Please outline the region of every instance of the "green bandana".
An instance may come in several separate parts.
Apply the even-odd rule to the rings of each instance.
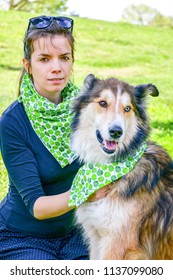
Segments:
[[[74,161],[76,157],[74,153],[70,149],[70,135],[71,131],[70,127],[73,115],[70,111],[70,107],[73,96],[74,97],[78,94],[79,90],[70,81],[67,85],[63,90],[61,94],[64,101],[57,105],[51,102],[46,98],[37,93],[32,83],[28,74],[26,73],[23,77],[20,92],[21,90],[21,94],[19,97],[19,102],[23,102],[26,113],[29,119],[34,130],[42,142],[45,146],[56,159],[60,164],[62,168]]]
[[[99,164],[84,164],[79,170],[72,183],[70,198],[69,202],[69,206],[78,206],[87,200],[89,196],[99,189],[109,184],[123,176],[131,171],[134,167],[146,149],[147,146],[145,142],[133,155],[129,156],[121,162],[116,162],[108,164],[103,165]]]

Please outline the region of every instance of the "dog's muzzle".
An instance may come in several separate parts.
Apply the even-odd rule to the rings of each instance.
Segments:
[[[113,154],[115,151],[118,145],[118,142],[114,140],[104,140],[99,130],[96,130],[96,135],[97,139],[101,145],[101,149],[106,153],[109,154]],[[112,139],[113,138],[115,137],[115,132],[112,131],[114,130],[109,130],[109,133]],[[119,132],[119,136],[116,138],[118,138],[123,134]],[[114,136],[113,134],[114,132]]]

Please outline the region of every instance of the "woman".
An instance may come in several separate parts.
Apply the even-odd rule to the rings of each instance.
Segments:
[[[79,91],[69,80],[74,60],[74,39],[72,35],[73,25],[73,20],[69,18],[40,16],[29,20],[29,24],[24,39],[24,48],[23,69],[19,85],[19,98],[8,107],[2,115],[0,122],[0,143],[2,155],[9,177],[9,189],[7,195],[0,204],[0,259],[88,259],[88,251],[82,239],[80,231],[74,221],[74,207],[69,207],[70,187],[74,177],[80,166],[69,146],[70,126],[72,116],[69,111],[71,100]],[[105,197],[110,188],[106,186],[90,197],[89,202]]]

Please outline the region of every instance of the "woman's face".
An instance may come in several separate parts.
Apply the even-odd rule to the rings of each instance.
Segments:
[[[67,84],[69,80],[73,64],[72,53],[71,47],[67,38],[62,35],[56,35],[52,37],[48,36],[49,37],[42,37],[39,39],[34,41],[33,44],[34,50],[31,56],[31,62],[30,66],[25,58],[23,62],[25,67],[32,76],[35,88],[39,94],[45,97],[57,105],[61,100],[61,92]]]

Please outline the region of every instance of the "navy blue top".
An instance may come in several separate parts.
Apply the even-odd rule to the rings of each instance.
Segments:
[[[63,169],[42,143],[33,129],[26,114],[22,103],[15,101],[10,105],[2,115],[0,122],[0,145],[3,159],[8,172],[9,180],[9,189],[7,195],[0,204],[0,220],[9,226],[30,235],[49,237],[61,236],[69,232],[74,226],[74,210],[58,217],[41,220],[36,219],[33,215],[33,207],[36,200],[42,196],[59,194],[65,192],[70,189],[74,177],[80,166],[77,160]]]

